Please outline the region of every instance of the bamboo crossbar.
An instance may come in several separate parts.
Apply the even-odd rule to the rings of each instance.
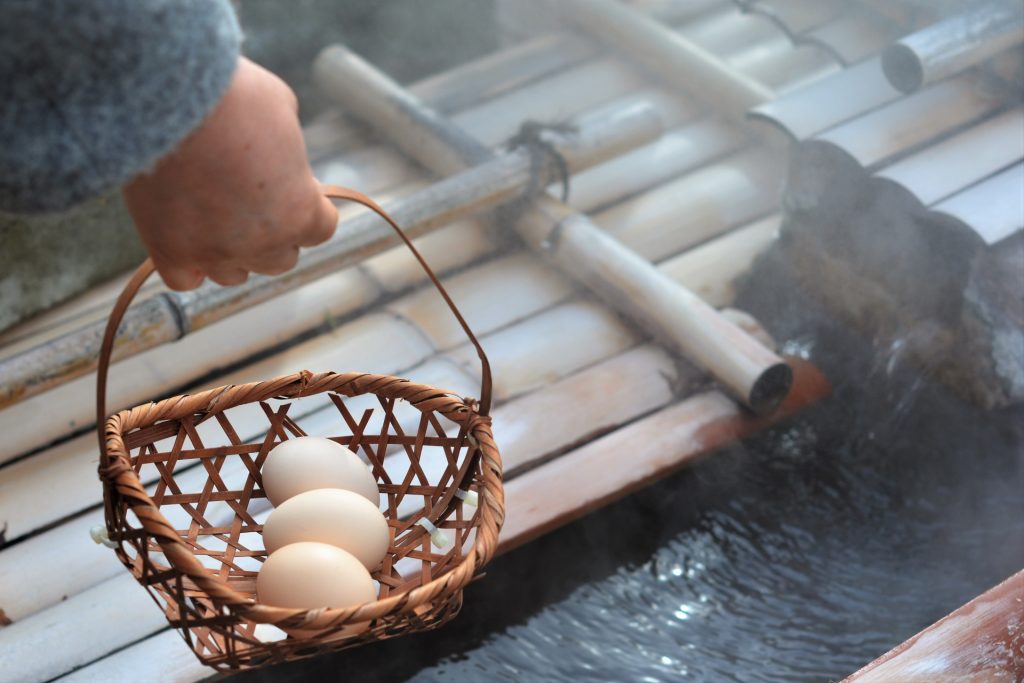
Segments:
[[[525,242],[600,296],[608,304],[669,345],[676,352],[697,362],[743,403],[756,412],[769,412],[784,398],[792,382],[791,371],[784,361],[683,287],[658,271],[652,264],[591,223],[589,219],[546,194],[533,201],[513,223]],[[340,105],[368,124],[404,152],[440,175],[486,162],[493,154],[488,148],[438,114],[369,63],[342,46],[326,47],[314,64],[314,79]]]
[[[115,358],[123,358],[180,338],[225,317],[395,246],[398,239],[373,215],[365,212],[339,228],[339,235],[325,245],[303,253],[295,269],[279,277],[256,276],[240,287],[223,288],[209,283],[192,292],[166,292],[133,306],[124,319]],[[481,166],[443,180],[389,204],[389,211],[414,236],[426,234],[455,220],[516,198],[536,180],[534,173],[540,169],[543,187],[560,176],[548,155],[522,148],[501,154]],[[104,324],[97,322],[0,362],[0,409],[93,370]],[[661,123],[650,108],[636,107],[615,118],[587,121],[575,133],[551,134],[547,142],[557,149],[572,173],[592,166],[653,139],[661,134]]]

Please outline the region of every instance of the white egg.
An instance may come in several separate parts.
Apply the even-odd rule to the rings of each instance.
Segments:
[[[261,469],[263,488],[272,505],[277,506],[293,496],[311,490],[323,488],[336,488],[354,491],[368,500],[375,506],[379,505],[380,496],[377,484],[368,466],[352,451],[329,439],[309,436],[290,439],[279,444],[271,450]]]
[[[287,545],[305,541],[324,543],[336,546],[352,554],[370,571],[378,567],[387,553],[390,537],[386,519],[376,506],[357,493],[348,490],[324,488],[305,492],[291,497],[274,510],[266,520],[263,531],[263,538],[266,550],[270,554]]]
[[[312,609],[328,607],[343,608],[358,605],[376,600],[377,596],[373,581],[365,567],[351,554],[333,545],[310,542],[301,542],[285,546],[270,555],[264,563],[257,577],[256,586],[258,603],[279,607]],[[319,629],[284,629],[292,636],[302,638],[320,633]],[[341,630],[340,635],[353,635],[366,629],[368,622],[348,626]]]

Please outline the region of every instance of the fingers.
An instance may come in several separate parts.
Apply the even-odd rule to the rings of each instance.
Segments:
[[[278,275],[286,272],[292,269],[298,261],[299,255],[299,247],[295,246],[287,246],[274,249],[270,257],[264,256],[250,262],[248,269],[253,272],[268,275]]]
[[[209,278],[213,281],[223,286],[234,286],[242,284],[247,281],[249,274],[245,269],[234,267],[220,267],[215,269],[211,269],[208,273]]]
[[[164,265],[155,262],[156,267],[159,274],[165,283],[170,289],[178,291],[187,291],[198,288],[205,278],[204,274],[200,270],[192,268],[181,268]]]
[[[318,189],[317,193],[318,197],[315,210],[311,214],[304,225],[299,228],[298,237],[298,245],[305,247],[315,246],[328,240],[334,234],[338,220],[338,210],[329,199],[320,194]]]

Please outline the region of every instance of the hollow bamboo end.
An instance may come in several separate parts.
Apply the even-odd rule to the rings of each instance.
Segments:
[[[884,74],[892,86],[904,93],[912,93],[922,86],[924,79],[924,68],[917,54],[909,47],[900,43],[896,43],[887,48],[883,53],[881,60],[881,64]]]
[[[794,374],[792,368],[785,361],[767,367],[756,380],[751,388],[747,403],[748,407],[755,413],[759,415],[769,414],[776,410],[789,394],[794,382]]]

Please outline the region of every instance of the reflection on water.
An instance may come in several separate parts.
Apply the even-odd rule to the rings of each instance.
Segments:
[[[838,382],[833,398],[787,425],[728,450],[637,495],[494,562],[487,579],[470,586],[462,616],[440,631],[245,675],[237,680],[341,680],[355,674],[373,681],[823,681],[839,679],[1024,566],[1024,456],[1021,452],[1023,411],[988,414],[971,409],[921,379],[882,351],[822,328],[810,339],[806,311],[782,311],[779,318],[795,332],[789,336]]]

